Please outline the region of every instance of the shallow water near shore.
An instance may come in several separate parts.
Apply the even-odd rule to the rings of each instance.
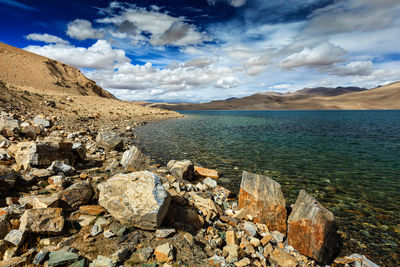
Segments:
[[[190,159],[205,167],[218,169],[223,175],[218,183],[238,193],[242,170],[268,175],[280,183],[287,202],[294,203],[300,189],[305,189],[315,197],[337,217],[340,231],[344,232],[344,248],[342,254],[358,253],[366,255],[382,266],[400,266],[400,111],[184,111],[185,118],[151,123],[136,129],[136,144],[157,163],[165,164],[171,159]]]

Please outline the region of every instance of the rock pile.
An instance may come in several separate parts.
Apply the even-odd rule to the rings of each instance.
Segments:
[[[172,266],[177,265],[204,266],[317,266],[334,262],[348,266],[376,266],[364,256],[354,255],[335,259],[339,250],[334,215],[303,190],[289,213],[279,183],[267,177],[244,172],[238,202],[230,191],[218,185],[216,178],[220,177],[217,171],[196,166],[190,160],[170,161],[166,167],[151,165],[150,159],[132,145],[133,132],[129,129],[118,131],[108,129],[67,133],[56,122],[37,115],[32,119],[17,118],[9,114],[2,114],[0,118],[0,157],[0,266],[44,265],[51,266],[100,266],[104,267],[125,266]]]

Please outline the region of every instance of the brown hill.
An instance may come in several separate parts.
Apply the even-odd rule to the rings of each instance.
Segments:
[[[93,81],[85,77],[78,69],[51,59],[35,54],[26,51],[0,42],[0,79],[11,88],[44,94],[66,94],[73,95],[100,96],[106,98],[115,98],[114,96],[100,87]]]
[[[215,101],[199,104],[153,104],[152,106],[173,110],[342,110],[346,109],[350,110],[355,109],[400,109],[400,81],[389,85],[367,90],[363,88],[353,87],[347,87],[327,88],[323,87],[317,88],[308,88],[291,93],[282,94],[272,92],[260,93],[241,98],[227,100]]]

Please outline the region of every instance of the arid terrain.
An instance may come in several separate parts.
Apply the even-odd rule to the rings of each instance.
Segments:
[[[37,114],[57,117],[63,123],[66,128],[78,128],[84,125],[106,126],[112,122],[126,123],[151,121],[181,116],[177,113],[154,108],[144,107],[130,102],[118,100],[111,94],[100,87],[94,81],[87,79],[77,68],[4,44],[0,42],[0,107],[5,111],[26,116]]]
[[[389,85],[367,90],[362,88],[355,87],[319,88],[308,88],[290,93],[283,94],[273,92],[259,93],[249,96],[241,98],[235,98],[198,104],[183,103],[185,104],[146,103],[141,105],[157,107],[173,110],[352,110],[385,109],[400,109],[400,81]]]

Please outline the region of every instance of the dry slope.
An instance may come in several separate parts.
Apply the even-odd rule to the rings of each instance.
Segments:
[[[107,98],[114,98],[114,96],[100,87],[93,81],[85,77],[78,69],[51,59],[38,55],[23,50],[0,42],[0,79],[11,88],[26,90],[32,92],[47,94],[61,94],[80,95],[99,96]]]

